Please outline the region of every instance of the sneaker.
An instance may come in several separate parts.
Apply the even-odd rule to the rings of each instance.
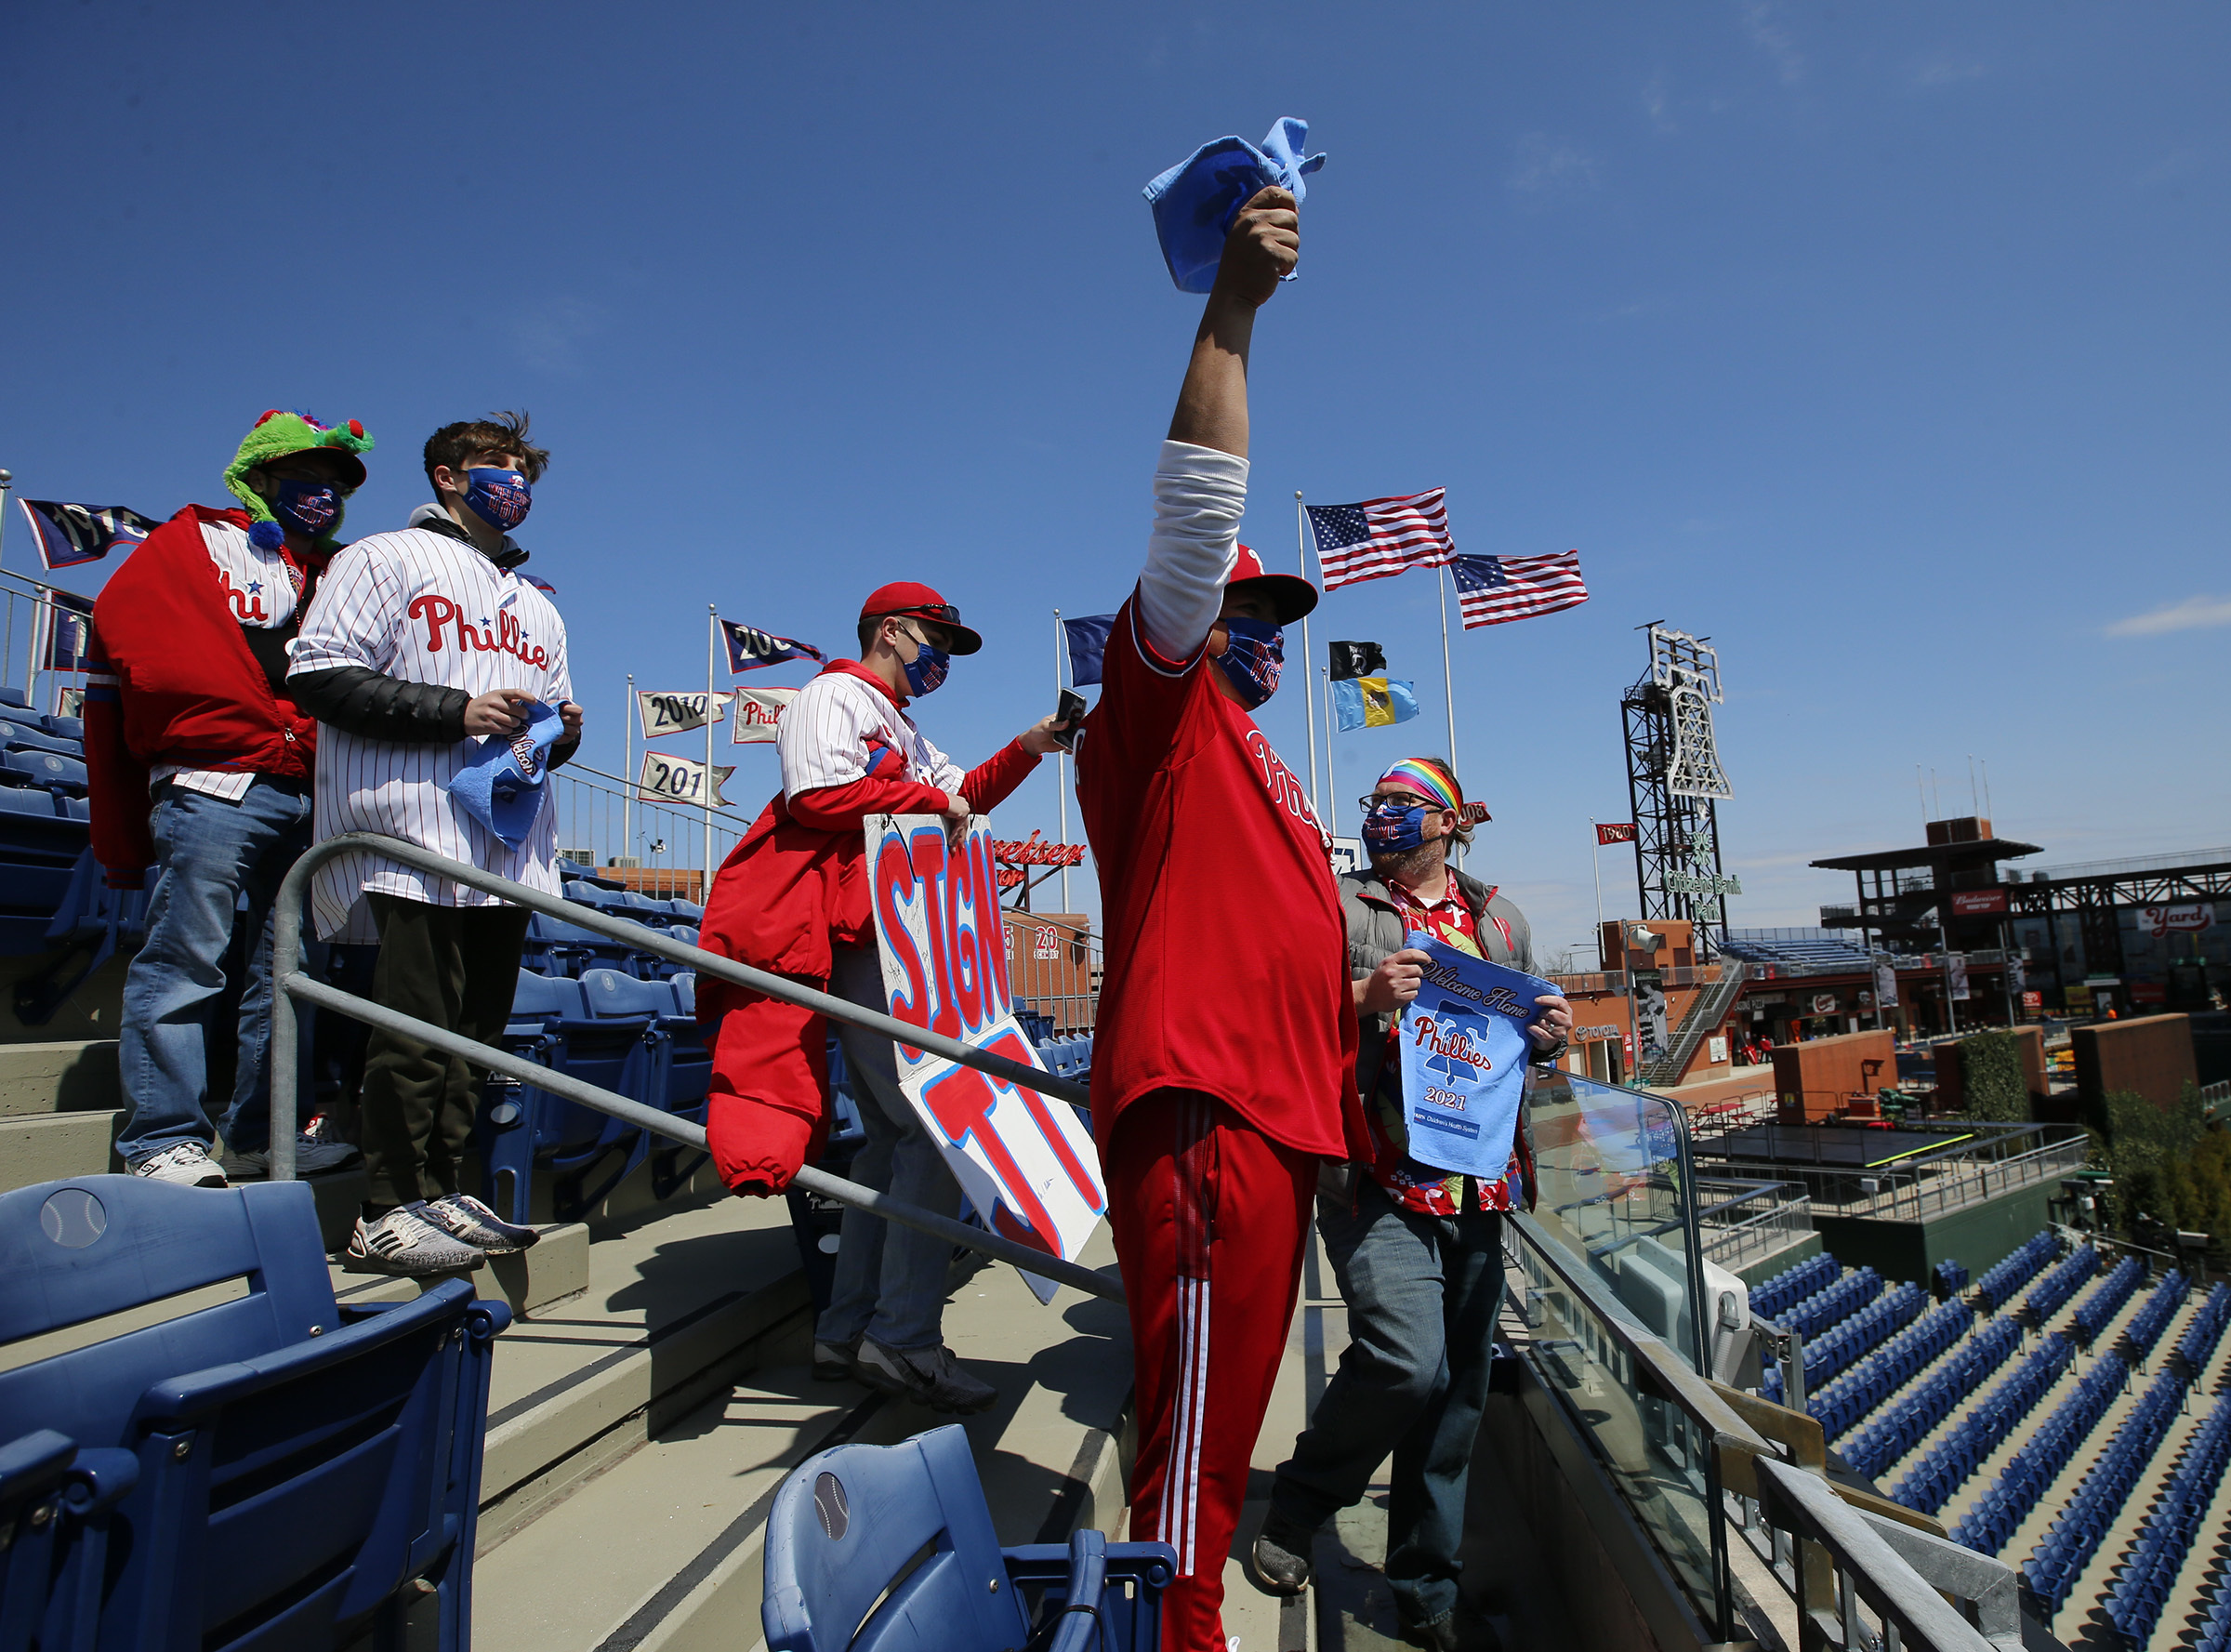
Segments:
[[[343,1256],[344,1271],[424,1277],[480,1268],[487,1259],[482,1251],[456,1239],[427,1216],[428,1206],[421,1202],[395,1209],[376,1219],[358,1219]]]
[[[318,1140],[304,1132],[297,1136],[296,1174],[302,1177],[328,1174],[350,1167],[359,1161],[361,1155],[355,1146],[343,1143]],[[227,1175],[236,1179],[267,1178],[271,1171],[271,1153],[267,1150],[226,1154],[222,1163]]]
[[[189,1139],[131,1162],[130,1173],[149,1180],[182,1185],[222,1189],[228,1185],[225,1170],[210,1156],[204,1143]]]
[[[886,1394],[913,1399],[941,1413],[975,1413],[988,1408],[998,1397],[996,1390],[961,1368],[949,1349],[938,1345],[917,1350],[892,1350],[864,1337],[856,1355],[855,1372],[859,1381]]]
[[[814,1380],[822,1381],[839,1381],[854,1380],[860,1349],[860,1340],[839,1343],[816,1339],[812,1343],[812,1373]]]
[[[1311,1555],[1314,1535],[1271,1513],[1251,1550],[1250,1557],[1257,1583],[1272,1594],[1299,1596],[1309,1586],[1313,1569]]]
[[[469,1196],[455,1194],[423,1206],[423,1216],[454,1237],[490,1256],[513,1254],[533,1247],[541,1236],[535,1227],[507,1222],[484,1203]]]

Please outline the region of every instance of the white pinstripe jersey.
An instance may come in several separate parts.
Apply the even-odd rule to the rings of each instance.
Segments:
[[[206,549],[218,575],[220,590],[237,622],[247,628],[277,628],[288,623],[294,615],[301,576],[280,549],[265,550],[253,544],[245,530],[223,522],[203,522],[201,528]],[[257,779],[255,773],[239,770],[202,770],[159,763],[150,770],[150,791],[165,782],[233,802],[244,797]]]
[[[290,653],[290,675],[358,665],[403,680],[458,688],[475,696],[498,688],[521,689],[555,706],[572,696],[563,621],[547,596],[517,575],[498,569],[469,543],[424,530],[406,529],[367,536],[337,553],[314,594]],[[354,830],[387,834],[535,888],[556,892],[557,808],[546,805],[523,845],[515,852],[457,808],[442,787],[479,746],[472,738],[448,745],[365,739],[327,724],[320,729],[315,810],[318,839]],[[443,905],[495,905],[495,898],[372,855],[352,853],[323,864],[314,877],[311,900],[321,937],[371,938],[361,892],[383,892]]]
[[[846,671],[828,671],[810,681],[780,720],[776,743],[785,799],[814,789],[848,784],[865,777],[876,750],[886,747],[898,752],[906,764],[905,777],[958,796],[966,773],[921,734],[911,719],[867,681]]]

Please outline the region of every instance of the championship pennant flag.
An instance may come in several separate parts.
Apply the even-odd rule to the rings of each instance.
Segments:
[[[39,606],[39,636],[44,640],[36,645],[44,659],[43,670],[60,672],[86,671],[92,628],[93,600],[50,588],[47,601]]]
[[[640,690],[637,694],[639,715],[643,735],[647,739],[704,728],[707,721],[722,717],[734,694],[726,692],[711,694],[708,716],[708,696],[705,692],[658,693]]]
[[[719,622],[727,645],[732,676],[806,656],[825,664],[827,656],[814,645],[759,630],[724,619]]]
[[[1347,732],[1369,726],[1388,726],[1407,720],[1419,715],[1413,682],[1381,677],[1363,677],[1334,682],[1330,693],[1339,731]]]
[[[780,718],[800,691],[793,688],[743,689],[734,692],[735,712],[733,723],[732,744],[772,743],[778,739]]]
[[[1328,646],[1330,681],[1336,683],[1353,679],[1387,675],[1387,661],[1382,648],[1378,642],[1334,641]]]
[[[1113,614],[1062,620],[1070,657],[1072,682],[1078,687],[1101,683],[1104,650],[1116,616]]]
[[[1505,558],[1459,556],[1450,563],[1457,585],[1464,628],[1470,628],[1522,619],[1574,607],[1589,600],[1576,550],[1542,556]]]
[[[699,806],[706,804],[706,763],[648,750],[644,755],[638,783],[639,791],[646,797]],[[715,766],[711,802],[718,807],[730,806],[720,788],[734,773],[733,766]]]
[[[1596,840],[1599,847],[1636,841],[1638,834],[1635,823],[1597,823],[1596,827]]]
[[[1414,567],[1439,567],[1456,555],[1447,526],[1444,489],[1437,488],[1419,495],[1383,498],[1345,505],[1305,507],[1327,593],[1347,584],[1393,575]]]
[[[92,507],[73,503],[19,499],[19,503],[39,545],[43,563],[48,571],[105,558],[113,548],[137,547],[160,522],[124,507]]]

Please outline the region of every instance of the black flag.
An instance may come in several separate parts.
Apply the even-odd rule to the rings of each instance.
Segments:
[[[1340,681],[1363,677],[1384,676],[1388,668],[1384,651],[1379,643],[1371,641],[1336,641],[1329,643],[1330,681]]]

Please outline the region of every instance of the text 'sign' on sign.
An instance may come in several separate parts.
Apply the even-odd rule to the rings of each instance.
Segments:
[[[941,816],[872,816],[865,825],[873,910],[889,1011],[894,1018],[1044,1070],[1014,1016],[1004,919],[997,901],[997,864],[988,820],[976,817],[965,838],[953,844]],[[1089,1133],[1073,1106],[903,1044],[896,1047],[901,1086],[963,1190],[997,1233],[1067,1260],[1076,1261],[1105,1210],[1105,1193]],[[1027,1273],[1023,1276],[1043,1302],[1051,1301],[1053,1285]]]

